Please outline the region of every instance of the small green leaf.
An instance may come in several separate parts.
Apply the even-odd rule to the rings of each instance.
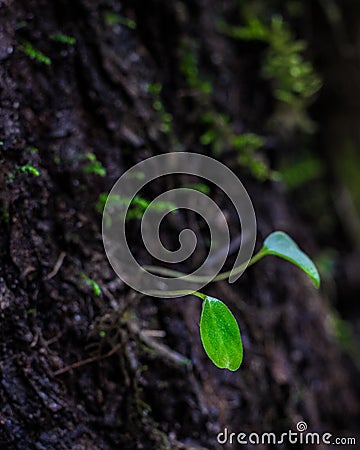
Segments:
[[[200,323],[200,333],[203,346],[207,355],[218,368],[226,368],[232,371],[236,370],[240,367],[243,357],[243,350],[240,332],[238,325],[232,313],[224,303],[217,299],[201,294],[200,297],[204,299]]]
[[[266,255],[275,255],[291,262],[303,270],[311,279],[316,287],[320,287],[320,277],[317,269],[315,265],[312,261],[298,246],[286,233],[277,230],[269,235],[264,242],[262,251]]]

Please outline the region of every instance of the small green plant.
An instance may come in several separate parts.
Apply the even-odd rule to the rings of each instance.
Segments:
[[[37,61],[46,65],[51,65],[51,59],[36,49],[35,49],[31,43],[26,41],[19,45],[18,49],[22,52],[24,53],[32,59],[33,59]]]
[[[29,148],[28,146],[26,150],[33,154],[39,153],[37,152],[40,150],[37,150],[39,149],[33,146],[30,146]]]
[[[227,306],[220,300],[199,292],[190,291],[169,292],[169,295],[184,294],[192,294],[202,299],[202,311],[200,321],[200,335],[202,343],[206,353],[211,360],[217,367],[235,371],[240,367],[243,357],[243,349],[240,331],[239,327],[235,318]],[[320,287],[320,277],[317,269],[315,265],[312,261],[287,234],[281,231],[275,231],[266,238],[260,251],[252,257],[248,265],[252,265],[267,255],[273,255],[289,261],[300,268],[309,276],[316,288]],[[202,280],[202,277],[193,276],[154,266],[145,266],[144,268],[158,274],[175,277],[187,275],[187,282],[197,282]],[[228,272],[224,272],[213,278],[212,282],[228,279],[231,276],[244,271],[244,266],[242,265]],[[152,292],[155,296],[157,291]]]
[[[92,288],[93,292],[96,296],[100,296],[101,294],[101,289],[99,285],[96,281],[91,278],[89,278],[86,274],[82,274],[82,278],[83,278],[87,286],[89,286]]]
[[[75,45],[76,41],[77,40],[73,37],[65,34],[59,33],[55,33],[50,36],[50,38],[52,41],[59,42],[64,44]]]
[[[106,170],[100,161],[98,161],[95,154],[89,152],[84,155],[84,159],[88,161],[88,162],[83,168],[83,172],[98,175],[102,177],[106,176]]]

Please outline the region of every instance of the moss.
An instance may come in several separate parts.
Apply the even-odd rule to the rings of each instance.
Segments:
[[[87,286],[89,286],[92,288],[94,295],[99,296],[100,296],[102,292],[100,287],[98,283],[93,279],[89,277],[85,274],[81,274],[81,276],[84,280]]]
[[[46,65],[51,65],[51,59],[38,50],[34,48],[32,44],[26,41],[19,45],[18,49],[32,59],[37,61]]]
[[[100,161],[98,161],[95,154],[90,152],[85,154],[84,159],[88,161],[88,162],[82,169],[84,173],[93,174],[100,175],[98,176],[105,177],[106,175],[106,170]]]
[[[105,11],[103,15],[104,20],[107,25],[112,26],[117,24],[122,25],[128,28],[133,30],[136,29],[137,25],[135,21],[129,18],[122,16],[111,11]]]
[[[159,83],[151,83],[147,85],[147,91],[153,98],[153,104],[152,102],[153,109],[159,113],[161,123],[159,128],[163,133],[167,134],[171,132],[173,128],[173,116],[166,110],[164,105],[161,99],[162,85]]]
[[[76,40],[74,37],[60,33],[55,33],[50,36],[50,38],[52,41],[59,42],[64,44],[75,45],[76,41]]]

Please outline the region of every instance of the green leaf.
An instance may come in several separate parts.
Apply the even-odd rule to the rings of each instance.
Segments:
[[[234,371],[240,367],[243,357],[243,350],[240,332],[238,325],[233,315],[226,305],[218,299],[200,294],[198,296],[204,299],[200,323],[200,333],[203,346],[207,355],[218,368],[225,368]]]
[[[311,279],[316,287],[320,287],[320,277],[317,269],[315,265],[312,261],[298,246],[285,232],[277,231],[270,234],[265,241],[261,251],[265,255],[275,255],[291,262],[303,270]]]

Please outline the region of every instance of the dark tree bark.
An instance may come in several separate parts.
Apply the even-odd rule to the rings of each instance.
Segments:
[[[239,320],[244,340],[245,358],[242,368],[234,374],[215,368],[203,353],[197,324],[201,306],[192,299],[171,301],[142,298],[130,290],[115,275],[108,263],[101,242],[101,217],[95,208],[99,194],[107,192],[124,170],[146,157],[179,148],[204,152],[195,139],[193,119],[199,115],[204,105],[188,93],[179,66],[184,40],[199,48],[199,66],[215,84],[212,105],[249,129],[259,130],[269,115],[269,87],[257,77],[262,46],[250,44],[234,44],[215,30],[218,19],[236,9],[233,1],[164,2],[159,0],[127,2],[82,0],[48,2],[43,0],[0,1],[0,180],[1,184],[0,263],[0,447],[6,449],[98,449],[221,448],[215,437],[226,426],[234,432],[273,431],[281,433],[304,419],[310,429],[337,434],[355,432],[360,411],[353,367],[341,353],[328,325],[329,306],[326,299],[313,289],[301,272],[281,261],[268,260],[251,269],[234,287],[223,283],[209,287],[209,294],[225,299]],[[310,254],[317,248],[311,229],[300,223],[281,185],[272,182],[260,183],[243,173],[257,213],[260,239],[278,227],[291,233]],[[162,83],[164,107],[173,114],[174,130],[168,134],[160,131],[161,120],[146,89],[148,83]],[[93,152],[106,168],[106,178],[84,172],[84,154]],[[109,25],[103,16],[109,11],[136,20],[136,29],[119,24]],[[30,58],[20,48],[26,42],[51,59],[51,66]],[[57,42],[49,37],[59,32],[76,37],[76,45]],[[98,297],[85,277],[97,280],[102,292]],[[149,336],[146,328],[165,331],[162,340]],[[38,169],[40,176],[20,169],[27,164]],[[221,158],[237,169],[225,152]],[[193,362],[186,365],[178,355],[184,355]],[[176,240],[173,229],[168,238]]]

